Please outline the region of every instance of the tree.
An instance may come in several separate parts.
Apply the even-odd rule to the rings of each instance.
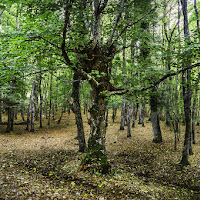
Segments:
[[[81,109],[79,97],[80,84],[80,80],[79,76],[75,73],[74,72],[73,81],[73,87],[72,91],[73,103],[74,111],[76,119],[77,130],[78,134],[79,148],[79,152],[83,152],[85,153],[87,149],[85,139],[83,124],[81,113]]]
[[[192,152],[191,145],[192,147],[191,138],[191,99],[192,95],[191,86],[191,69],[187,69],[189,70],[184,71],[182,75],[183,89],[184,110],[185,116],[186,127],[185,134],[184,145],[182,155],[181,165],[186,166],[184,165],[189,165],[188,156],[190,155],[188,154]],[[182,10],[184,18],[184,36],[186,45],[189,45],[191,41],[190,40],[190,36],[188,23],[187,4],[187,0],[181,0]],[[191,59],[190,52],[186,51],[184,56],[183,63],[184,68],[185,66],[190,67],[191,65]]]
[[[150,15],[154,12],[155,8],[150,9],[151,5],[150,1],[129,1],[119,0],[115,1],[101,0],[72,0],[40,1],[36,0],[24,1],[22,0],[23,4],[19,4],[23,7],[22,11],[26,16],[26,22],[18,17],[18,28],[13,28],[11,33],[5,28],[5,33],[1,34],[2,38],[6,36],[10,42],[2,45],[2,50],[11,58],[4,57],[4,62],[11,62],[15,61],[14,70],[23,69],[19,64],[26,62],[26,76],[29,70],[33,70],[37,73],[41,73],[44,70],[54,76],[56,71],[62,74],[56,78],[65,83],[71,80],[69,74],[69,69],[78,76],[83,81],[88,81],[91,89],[91,98],[90,117],[89,121],[90,125],[90,134],[87,153],[81,164],[80,170],[84,170],[91,169],[106,173],[110,171],[110,165],[107,160],[105,147],[106,125],[106,114],[109,97],[113,95],[122,95],[127,94],[131,96],[156,87],[161,82],[170,77],[199,65],[199,63],[184,67],[175,71],[171,71],[159,70],[162,67],[159,56],[163,52],[157,47],[154,51],[150,51],[146,25],[149,25]],[[131,63],[130,59],[126,59],[127,64],[126,69],[128,72],[128,67],[132,68],[131,73],[126,74],[127,81],[125,84],[121,65],[116,66],[112,63],[116,63],[120,60],[121,52],[126,48],[126,58],[130,57],[130,50],[131,46],[137,46],[138,50],[135,57],[141,56],[135,63]],[[61,87],[63,92],[61,96],[60,105],[65,109],[69,90],[65,87]],[[47,99],[51,97],[47,92],[47,78],[43,77],[43,92]],[[143,7],[149,8],[135,14],[137,9],[135,2],[139,3]],[[144,37],[138,41],[137,39],[142,27],[145,31]],[[42,54],[41,66],[37,66],[37,56]],[[15,13],[17,4],[11,6]],[[20,54],[20,58],[16,59],[14,57]],[[153,59],[148,59],[151,55]],[[35,73],[31,73],[32,78]],[[56,92],[60,93],[59,88]],[[44,106],[46,101],[44,97]],[[126,43],[122,42],[126,39]],[[126,13],[127,17],[124,17]]]

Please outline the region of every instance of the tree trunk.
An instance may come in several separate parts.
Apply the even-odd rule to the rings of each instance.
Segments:
[[[195,93],[193,97],[193,101],[192,112],[192,134],[191,132],[192,136],[191,134],[192,139],[191,137],[192,141],[192,145],[193,144],[197,143],[195,141],[195,114],[196,108],[195,110],[196,106],[197,98],[198,89],[196,87],[195,89]]]
[[[156,94],[153,93],[156,91],[151,91],[153,92],[150,97],[151,114],[151,120],[153,131],[153,142],[157,143],[161,143],[162,141],[162,137],[159,121],[157,110],[157,106],[158,102]]]
[[[85,170],[87,170],[87,166],[88,164],[89,169],[93,171],[93,172],[98,171],[104,174],[109,173],[111,167],[107,159],[105,146],[106,128],[106,115],[105,117],[106,111],[107,101],[106,101],[104,96],[100,95],[102,91],[97,88],[96,86],[92,85],[92,106],[90,110],[90,117],[91,115],[90,124],[90,137],[89,135],[87,154],[85,158],[83,159],[82,164],[79,170],[83,170],[82,168],[86,168]],[[91,168],[90,164],[93,164]]]
[[[42,118],[43,110],[42,111],[43,107],[43,97],[41,88],[42,86],[42,75],[40,72],[39,83],[39,91],[40,101],[39,112],[40,120],[39,118],[40,122],[40,128],[44,127],[43,126],[42,122]]]
[[[13,130],[14,126],[13,128],[14,122],[14,109],[12,108],[10,108],[10,123],[11,121],[10,126],[10,131],[14,131]]]
[[[30,102],[27,109],[27,123],[26,130],[29,131],[30,117]]]
[[[30,128],[30,132],[34,132],[35,130],[34,125],[35,111],[34,99],[35,87],[37,75],[35,75],[32,86],[31,94],[30,99],[30,109],[29,113],[30,111],[31,121]],[[27,121],[28,123],[28,120]]]
[[[122,106],[121,115],[121,119],[120,130],[124,130],[125,120],[126,115],[125,117],[126,102],[125,101]]]
[[[49,98],[50,96],[49,105],[49,111],[48,120],[48,124],[50,127],[51,116],[52,102],[52,78],[53,78],[51,73],[50,84],[50,91]]]
[[[70,112],[70,108],[68,108],[68,113],[67,122],[67,126],[69,124]]]
[[[132,101],[130,101],[128,110],[128,114],[127,127],[127,137],[131,137],[131,116],[132,112],[131,114],[132,105]]]
[[[113,107],[112,109],[113,113],[112,111],[112,116],[113,124],[116,118],[117,109]]]
[[[73,87],[72,91],[73,103],[74,109],[76,120],[77,130],[78,134],[79,148],[79,152],[86,152],[87,148],[86,146],[84,130],[83,125],[82,117],[81,112],[81,108],[79,100],[79,94],[80,84],[80,80],[79,76],[75,73],[74,72],[73,83]]]
[[[136,116],[135,118],[136,112],[136,104],[134,102],[133,107],[133,121],[132,125],[133,129],[135,126],[135,120]]]
[[[9,106],[7,109],[7,127],[6,131],[8,134],[11,130],[10,131],[11,127],[11,109]]]
[[[197,20],[197,30],[200,38],[200,33],[199,20],[199,15],[198,10],[196,4],[196,0],[194,0],[194,8]]]
[[[144,124],[145,110],[145,101],[143,100],[142,104],[142,108],[141,119],[142,125],[144,128]]]
[[[192,94],[191,89],[191,70],[186,70],[188,71],[183,72],[182,76],[183,88],[183,93],[184,107],[185,119],[186,127],[185,134],[184,145],[182,155],[181,165],[184,166],[189,165],[189,163],[188,159],[189,155],[192,151],[191,136],[191,98]],[[186,46],[190,44],[190,36],[188,23],[187,6],[187,0],[181,0],[183,16],[184,16],[184,34]],[[191,64],[190,56],[190,52],[185,52],[187,56],[185,56],[183,61],[184,65],[189,67]]]
[[[106,111],[106,127],[108,127],[108,115],[109,117],[108,108]]]
[[[21,115],[22,121],[25,121],[24,116],[24,109],[22,107],[21,111]]]

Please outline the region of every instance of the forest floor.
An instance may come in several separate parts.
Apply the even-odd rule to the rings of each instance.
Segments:
[[[0,125],[0,199],[14,200],[23,199],[33,200],[40,199],[95,199],[103,200],[108,199],[128,199],[126,200],[135,199],[178,199],[185,200],[190,199],[195,200],[200,199],[200,127],[196,127],[196,144],[192,146],[194,152],[190,159],[190,165],[182,169],[179,165],[183,145],[184,131],[181,127],[180,140],[177,145],[177,150],[174,150],[174,133],[170,131],[170,128],[161,123],[163,138],[163,144],[156,144],[152,142],[152,128],[150,122],[145,121],[145,128],[137,124],[135,128],[132,128],[132,138],[126,138],[126,130],[120,131],[119,116],[115,123],[111,123],[111,115],[109,118],[109,125],[107,131],[106,146],[108,158],[112,166],[112,173],[108,175],[93,174],[80,172],[76,173],[84,154],[78,152],[78,142],[76,138],[77,133],[74,116],[75,115],[71,114],[69,125],[66,125],[66,115],[59,125],[54,120],[49,128],[46,124],[43,129],[39,129],[36,125],[37,132],[33,133],[25,132],[25,126],[19,125],[14,127],[15,131],[8,134],[5,133],[5,126]],[[84,116],[85,133],[87,139],[89,134],[89,127]]]

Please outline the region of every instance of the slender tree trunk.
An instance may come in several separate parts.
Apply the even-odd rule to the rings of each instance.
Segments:
[[[140,100],[139,105],[139,119],[138,124],[142,124],[142,104]]]
[[[39,83],[39,89],[40,103],[39,109],[40,123],[40,128],[44,127],[43,126],[42,122],[43,108],[43,101],[42,88],[41,90],[42,84],[42,75],[40,72]]]
[[[200,33],[199,20],[199,15],[196,3],[196,0],[194,0],[194,8],[197,20],[197,30],[200,38]]]
[[[74,109],[76,120],[77,130],[78,134],[79,148],[79,152],[86,152],[87,148],[86,146],[84,130],[83,125],[82,117],[81,112],[81,108],[79,100],[79,94],[80,84],[80,80],[79,76],[75,73],[74,72],[73,83],[73,87],[72,91],[73,103]]]
[[[107,108],[106,113],[106,127],[108,127],[108,117],[109,113]]]
[[[8,134],[11,130],[10,131],[11,127],[11,110],[9,106],[7,109],[7,127],[6,131]]]
[[[67,122],[67,126],[69,124],[70,112],[70,108],[68,108],[68,113]]]
[[[52,78],[53,78],[51,73],[50,84],[50,89],[49,98],[50,96],[49,105],[49,109],[48,122],[49,127],[50,125],[51,117],[52,103]]]
[[[136,105],[137,104],[133,103],[133,121],[132,126],[134,129],[135,125],[135,117],[136,113],[135,115],[136,111]]]
[[[141,119],[142,125],[144,128],[144,124],[145,112],[145,101],[143,100],[142,104],[142,108]]]
[[[198,90],[196,87],[195,92],[195,93],[193,97],[193,101],[192,112],[192,143],[195,144],[195,110],[197,99],[197,94]]]
[[[131,118],[132,112],[131,114],[132,110],[132,101],[129,102],[128,114],[127,127],[127,137],[131,137]]]
[[[113,124],[116,118],[117,110],[118,109],[113,107],[112,109],[113,113],[112,111],[112,116]]]
[[[14,122],[14,109],[12,107],[10,110],[10,123],[11,121],[10,126],[10,131],[13,131],[14,126],[13,128]]]
[[[125,120],[125,112],[126,106],[126,102],[124,102],[122,106],[121,115],[121,119],[120,130],[124,130]]]
[[[21,115],[22,121],[25,121],[24,116],[24,109],[22,107],[21,111]]]
[[[35,96],[35,121],[39,121],[39,110],[38,101],[38,97],[36,93]]]
[[[64,112],[65,112],[65,108],[62,108],[60,117],[57,123],[58,125],[60,123]]]
[[[30,102],[29,102],[27,110],[27,123],[26,130],[29,131],[30,119]]]
[[[30,99],[30,109],[29,113],[30,111],[31,121],[30,128],[30,132],[34,132],[35,131],[34,124],[35,114],[35,110],[34,99],[35,87],[37,76],[38,75],[35,75],[32,86],[31,94]]]

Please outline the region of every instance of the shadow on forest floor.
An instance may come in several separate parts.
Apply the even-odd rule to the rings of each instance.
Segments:
[[[162,125],[162,129],[164,141],[161,145],[152,143],[152,131],[150,123],[146,123],[144,127],[137,125],[132,131],[132,138],[126,138],[126,131],[119,131],[119,122],[111,123],[108,128],[106,145],[108,158],[112,166],[112,174],[103,176],[97,173],[93,174],[87,173],[76,173],[80,163],[84,155],[77,152],[78,148],[76,137],[76,127],[72,119],[70,126],[61,125],[60,127],[56,125],[51,129],[46,128],[37,131],[37,133],[26,133],[19,129],[15,131],[22,134],[1,134],[0,137],[0,169],[0,198],[5,199],[102,199],[195,199],[200,199],[200,140],[199,127],[197,127],[197,143],[194,147],[194,153],[190,158],[191,165],[181,170],[178,164],[181,158],[182,144],[183,133],[175,152],[173,145],[173,135],[168,128]],[[85,127],[86,136],[88,139],[89,128],[86,124]]]

